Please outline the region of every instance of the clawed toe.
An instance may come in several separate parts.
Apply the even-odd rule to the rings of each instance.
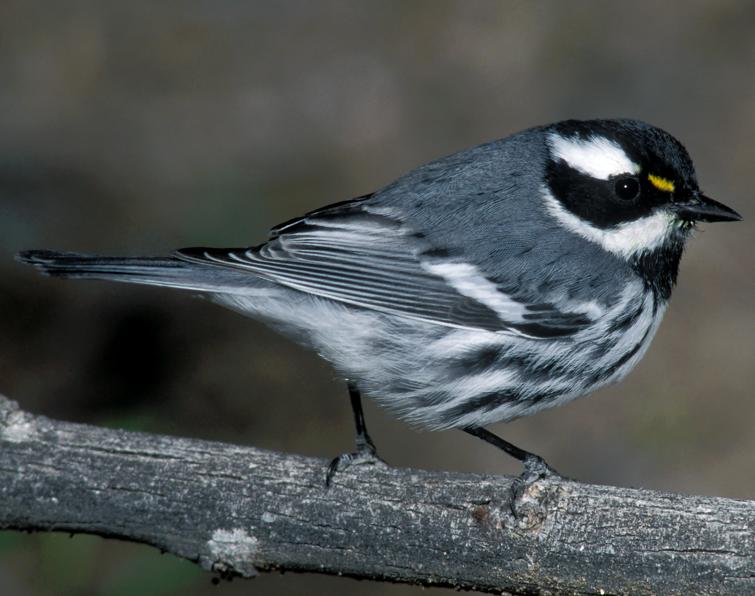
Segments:
[[[333,459],[329,465],[327,470],[325,483],[326,487],[330,487],[336,472],[342,471],[353,465],[387,465],[377,454],[373,445],[367,445],[354,452],[343,454]]]
[[[534,454],[529,454],[523,461],[524,468],[520,476],[524,481],[531,482],[538,480],[547,478],[554,479],[563,478],[558,472],[546,463],[544,459]]]
[[[545,462],[541,457],[533,454],[528,454],[523,461],[524,468],[520,475],[514,479],[511,487],[512,495],[512,503],[517,503],[526,490],[535,483],[543,479],[553,480],[564,479],[559,473]]]

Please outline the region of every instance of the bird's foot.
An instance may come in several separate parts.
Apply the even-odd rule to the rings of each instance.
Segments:
[[[358,465],[372,465],[387,466],[386,462],[380,458],[377,454],[375,446],[369,441],[358,442],[356,452],[343,454],[333,459],[329,465],[327,470],[325,483],[326,487],[330,487],[334,476],[337,472],[342,471],[351,466]]]
[[[529,487],[541,480],[556,480],[564,478],[557,471],[547,464],[543,458],[534,454],[528,454],[523,462],[523,470],[519,476],[514,479],[511,487],[513,502],[517,502]]]
[[[531,483],[543,479],[558,479],[563,478],[558,472],[546,463],[544,459],[537,455],[529,453],[523,462],[524,469],[518,478],[527,483]]]

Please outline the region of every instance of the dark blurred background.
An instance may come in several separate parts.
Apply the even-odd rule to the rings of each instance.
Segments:
[[[72,2],[3,0],[0,13],[0,391],[31,411],[63,419],[233,442],[329,458],[352,447],[353,430],[345,388],[325,363],[256,323],[180,292],[104,283],[48,280],[13,262],[16,250],[42,247],[122,254],[163,253],[185,245],[248,245],[262,241],[268,227],[314,207],[375,190],[411,168],[450,152],[535,125],[565,118],[633,116],[666,128],[684,142],[694,158],[703,190],[744,214],[744,223],[705,227],[688,249],[673,303],[647,357],[625,382],[567,406],[496,428],[509,440],[541,454],[558,469],[583,481],[753,499],[755,347],[752,169],[755,152],[755,3],[743,1],[635,2],[356,1],[306,2]],[[9,595],[86,594],[418,594],[418,588],[287,574],[211,586],[210,575],[150,548],[81,536],[24,535],[0,532],[0,593]],[[461,432],[418,433],[367,404],[368,421],[383,458],[395,465],[496,473],[517,473],[515,462]]]

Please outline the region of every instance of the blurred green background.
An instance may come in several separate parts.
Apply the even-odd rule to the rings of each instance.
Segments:
[[[163,253],[185,245],[250,245],[262,240],[268,227],[317,206],[375,190],[411,168],[450,152],[535,125],[570,117],[638,117],[665,128],[684,142],[695,160],[703,190],[744,214],[742,224],[707,226],[689,246],[672,306],[648,355],[625,382],[567,406],[496,428],[509,440],[541,454],[559,470],[583,481],[754,499],[755,267],[752,168],[755,156],[755,3],[745,1],[633,2],[360,1],[320,2],[157,2],[3,0],[0,9],[0,391],[31,411],[65,419],[233,442],[324,457],[351,449],[353,430],[345,388],[325,363],[258,324],[180,292],[122,285],[48,280],[12,261],[18,249],[46,247],[123,254]],[[0,595],[342,594],[418,594],[420,589],[317,576],[274,575],[212,586],[210,574],[150,548],[83,536],[31,535],[0,532]],[[367,404],[368,423],[383,457],[394,465],[497,473],[517,473],[514,462],[461,432],[418,433]]]

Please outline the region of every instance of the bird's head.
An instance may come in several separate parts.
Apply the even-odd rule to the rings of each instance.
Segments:
[[[735,221],[741,219],[740,215],[726,206],[703,195],[699,188],[691,159],[682,144],[666,132],[642,122],[631,120],[597,120],[583,121],[569,120],[543,128],[549,153],[546,167],[544,193],[547,209],[565,228],[628,260],[636,259],[670,245],[681,246],[696,222]]]

